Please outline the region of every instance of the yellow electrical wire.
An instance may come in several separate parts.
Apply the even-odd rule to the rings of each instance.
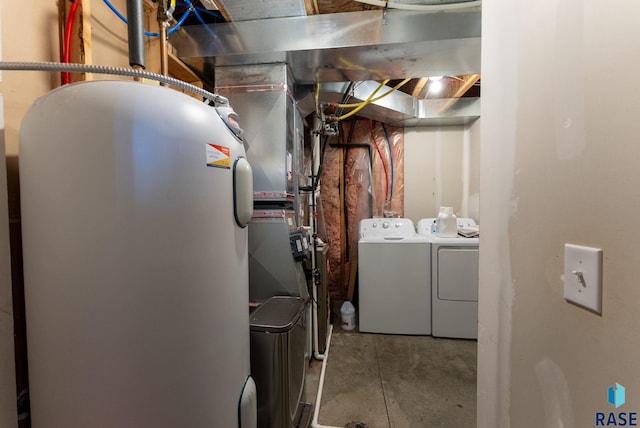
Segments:
[[[168,23],[172,18],[173,20],[173,12],[175,11],[176,5],[176,0],[170,0],[168,9],[164,11],[167,19],[163,22],[166,26]],[[166,3],[162,2],[162,6],[163,8]]]
[[[378,91],[383,87],[389,82],[389,79],[386,79],[375,89],[367,99],[360,104],[360,105],[349,112],[337,118],[337,120],[343,120],[348,118],[354,115],[362,109],[367,105],[371,103],[371,101]]]
[[[383,94],[370,100],[368,103],[371,103],[379,100],[385,97],[391,93],[395,91],[411,80],[411,78],[406,78],[398,84]],[[336,106],[340,108],[346,108],[357,107],[361,105],[367,101],[363,101],[361,102],[349,104],[337,104]]]

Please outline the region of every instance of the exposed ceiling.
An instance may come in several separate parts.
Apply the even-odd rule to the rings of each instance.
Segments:
[[[220,10],[200,14],[198,25],[187,25],[169,37],[177,56],[198,74],[206,85],[213,87],[214,67],[281,62],[288,63],[297,84],[302,86],[320,83],[322,90],[320,96],[323,101],[335,101],[346,82],[354,81],[374,83],[391,78],[387,86],[393,86],[407,77],[412,79],[382,102],[362,110],[360,114],[380,120],[410,126],[436,124],[465,124],[479,117],[480,75],[480,8],[456,12],[438,13],[385,9],[356,1],[306,0],[213,0]],[[422,0],[421,4],[458,3],[453,0]],[[199,10],[212,7],[212,0],[199,0]],[[412,105],[409,109],[392,110],[399,105]],[[395,0],[407,4],[409,0]],[[461,98],[469,98],[463,102],[457,102]],[[438,81],[434,76],[443,76]]]

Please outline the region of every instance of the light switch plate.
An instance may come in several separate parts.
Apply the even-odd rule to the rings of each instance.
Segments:
[[[568,301],[588,309],[596,313],[601,314],[602,310],[602,276],[603,254],[602,249],[587,247],[571,244],[565,244],[564,261],[564,298]]]

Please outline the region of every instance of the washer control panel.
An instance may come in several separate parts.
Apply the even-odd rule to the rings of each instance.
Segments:
[[[402,239],[402,238],[415,235],[414,225],[411,219],[401,218],[370,218],[361,220],[360,225],[360,238],[367,237],[383,237],[391,239]]]

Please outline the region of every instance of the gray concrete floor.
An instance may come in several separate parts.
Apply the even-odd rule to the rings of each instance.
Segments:
[[[346,332],[336,325],[331,342],[318,420],[319,424],[339,427],[356,426],[352,423],[363,423],[369,428],[454,428],[476,427],[476,371],[477,341],[435,338],[429,336],[403,336]],[[315,400],[322,363],[318,361],[312,361],[307,374],[307,400],[315,405]]]

